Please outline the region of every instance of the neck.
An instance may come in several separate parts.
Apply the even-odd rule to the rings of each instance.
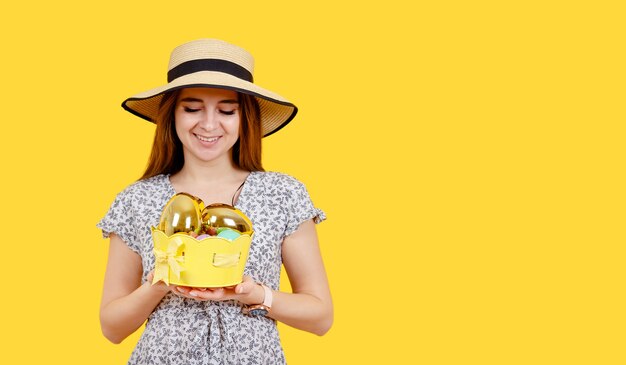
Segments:
[[[233,194],[250,173],[235,166],[230,155],[224,155],[219,158],[208,161],[204,161],[196,159],[192,156],[185,156],[185,162],[182,169],[177,173],[170,176],[170,181],[174,188],[178,192],[186,192],[202,199],[206,204],[215,203],[222,203],[231,204],[233,200]]]
[[[207,162],[190,159],[186,159],[182,169],[179,172],[175,174],[177,179],[193,184],[198,184],[202,185],[218,183],[231,180],[236,176],[240,174],[241,170],[236,167],[232,162],[230,158]]]

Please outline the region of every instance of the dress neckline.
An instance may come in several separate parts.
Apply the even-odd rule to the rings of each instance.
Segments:
[[[246,177],[243,182],[241,186],[236,190],[235,195],[237,195],[237,191],[239,191],[239,194],[233,206],[237,207],[240,206],[241,199],[245,194],[248,190],[249,182],[252,176],[257,171],[251,171]],[[170,199],[173,196],[178,193],[171,182],[170,178],[171,174],[164,174],[165,181],[170,194],[169,195]]]

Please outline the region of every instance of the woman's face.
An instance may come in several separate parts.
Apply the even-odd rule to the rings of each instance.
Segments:
[[[191,158],[206,162],[226,158],[231,159],[230,150],[239,138],[240,112],[237,92],[228,90],[209,88],[187,88],[182,90],[177,100],[175,110],[175,126],[177,134],[182,143],[186,162]]]

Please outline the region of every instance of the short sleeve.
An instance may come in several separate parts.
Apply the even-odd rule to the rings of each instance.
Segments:
[[[313,219],[316,224],[320,223],[326,219],[325,213],[321,210],[315,207],[306,188],[303,183],[294,179],[290,185],[290,188],[288,204],[287,221],[287,226],[285,232],[285,237],[296,231],[301,224],[308,220]]]
[[[108,238],[112,232],[117,235],[135,252],[140,253],[139,246],[137,242],[136,218],[132,208],[130,195],[127,189],[118,194],[105,216],[98,222],[96,226],[101,229],[104,238]]]

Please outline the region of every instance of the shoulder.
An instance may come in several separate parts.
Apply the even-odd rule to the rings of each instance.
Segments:
[[[148,191],[156,190],[165,188],[167,185],[167,175],[158,175],[145,179],[139,180],[127,186],[121,193],[128,195],[133,195],[142,194]]]
[[[287,192],[297,190],[304,188],[304,184],[293,176],[284,173],[276,172],[254,172],[255,181],[265,189],[276,190]]]
[[[294,204],[298,202],[311,200],[310,199],[308,191],[304,183],[292,176],[284,173],[276,172],[256,172],[253,178],[253,194],[257,194],[284,204]]]
[[[162,194],[167,192],[168,183],[168,179],[167,175],[158,175],[153,177],[136,181],[132,183],[119,193],[116,200],[128,204],[135,204],[139,201],[145,201],[147,197],[151,197],[157,195]]]

